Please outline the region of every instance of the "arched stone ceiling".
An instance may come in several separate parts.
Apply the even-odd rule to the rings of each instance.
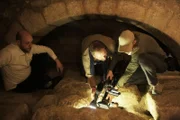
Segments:
[[[159,39],[163,43],[170,48],[175,48],[170,50],[176,54],[179,49],[180,41],[180,2],[177,0],[51,0],[51,2],[46,2],[50,0],[43,0],[39,1],[33,0],[35,1],[31,1],[31,7],[25,7],[22,11],[17,17],[17,19],[13,22],[5,36],[6,41],[10,42],[15,40],[15,34],[21,29],[26,29],[35,36],[44,36],[52,30],[57,27],[72,21],[82,19],[91,15],[99,15],[104,16],[104,20],[108,16],[115,20],[119,21],[128,22],[137,26],[145,30]]]

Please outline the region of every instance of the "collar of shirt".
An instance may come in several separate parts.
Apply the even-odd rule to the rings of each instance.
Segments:
[[[13,43],[14,46],[16,46],[18,51],[21,56],[25,55],[27,54],[23,52],[17,44],[18,43]]]

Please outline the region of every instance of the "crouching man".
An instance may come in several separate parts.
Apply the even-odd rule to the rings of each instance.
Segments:
[[[96,85],[95,75],[99,75],[101,76],[101,80],[105,80],[106,78],[108,66],[108,62],[107,59],[109,59],[111,54],[114,52],[114,44],[115,46],[114,40],[113,40],[109,37],[99,34],[95,34],[97,35],[92,35],[85,38],[82,42],[82,60],[83,66],[85,73],[86,78],[87,76],[87,80],[90,85],[90,86],[92,89],[92,93],[95,93],[96,91],[97,83]]]
[[[119,38],[118,53],[124,53],[132,57],[123,75],[120,77],[116,86],[118,88],[125,86],[131,85],[135,85],[144,84],[144,85],[148,84],[151,88],[150,92],[153,94],[157,94],[159,93],[157,85],[158,85],[158,81],[156,73],[162,73],[166,71],[167,69],[167,63],[166,65],[165,60],[166,55],[165,53],[158,44],[153,38],[145,34],[138,32],[133,33],[133,32],[129,30],[124,30],[121,34]],[[112,66],[108,73],[107,77],[113,78],[113,68]],[[114,64],[118,62],[118,60],[115,56],[112,61],[111,65],[116,65]]]
[[[32,59],[33,54],[47,53],[55,62],[56,64],[57,70],[62,72],[63,70],[63,66],[53,51],[49,48],[45,46],[36,45],[32,43],[33,39],[33,37],[27,31],[23,30],[21,31],[19,31],[16,36],[16,42],[9,45],[4,48],[0,51],[0,66],[2,73],[3,80],[4,82],[4,86],[6,91],[14,90],[20,92],[27,92],[32,90],[32,89],[37,87],[37,84],[32,82],[34,78],[32,78],[31,73],[31,68],[30,64]]]

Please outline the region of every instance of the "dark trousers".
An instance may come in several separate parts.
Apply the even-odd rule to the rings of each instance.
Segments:
[[[53,69],[53,72],[57,72],[56,69],[56,65],[54,61],[48,55],[43,53],[44,54],[34,55],[31,63],[32,71],[30,76],[25,80],[21,83],[17,85],[17,86],[13,91],[25,93],[27,92],[31,92],[35,91],[39,89],[45,89],[47,88],[46,86],[49,81],[53,82],[52,83],[48,88],[53,88],[56,84],[58,84],[62,77],[60,73],[55,73],[55,76],[50,76],[49,74],[49,70],[51,70],[51,74]]]
[[[164,56],[158,54],[152,53],[144,53],[139,55],[139,65],[140,65],[139,67],[127,82],[129,83],[136,84],[144,84],[148,83],[150,85],[156,85],[157,83],[158,82],[156,73],[162,73],[166,71],[167,70],[167,66],[165,62],[164,61]]]
[[[107,72],[108,66],[108,62],[106,61],[102,62],[96,62],[94,65],[94,70],[93,68],[94,72],[93,70],[94,75],[98,75],[101,76],[103,81],[107,80],[106,79]]]
[[[48,81],[45,81],[43,77],[41,76],[43,78],[39,79],[38,78],[40,77],[36,77],[36,75],[32,73],[31,74],[26,80],[22,81],[24,82],[19,83],[15,89],[13,89],[13,91],[22,93],[26,93],[35,91],[39,89],[42,89],[43,87]]]

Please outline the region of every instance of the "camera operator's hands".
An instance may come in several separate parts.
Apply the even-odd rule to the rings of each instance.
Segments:
[[[113,76],[114,76],[112,71],[110,70],[109,70],[107,75],[106,78],[107,79],[108,79],[112,80]]]
[[[111,101],[116,97],[110,94],[108,94],[106,98],[107,99],[109,100],[109,103],[113,102]]]

